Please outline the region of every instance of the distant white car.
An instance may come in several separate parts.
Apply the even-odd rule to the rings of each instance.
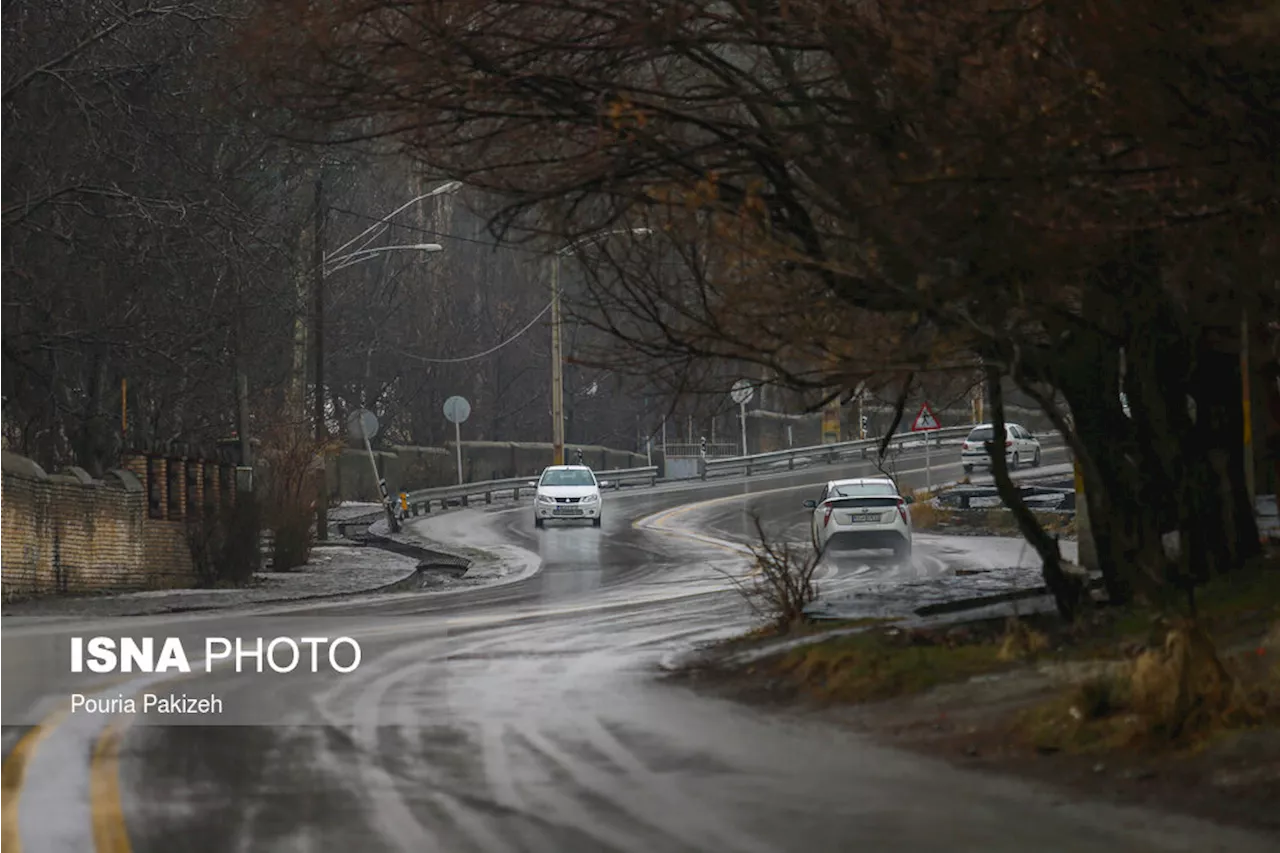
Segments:
[[[1041,446],[1039,440],[1019,424],[1006,422],[1005,449],[1006,462],[1010,470],[1016,470],[1024,464],[1037,467],[1041,464]],[[981,424],[973,428],[961,445],[961,460],[965,473],[971,473],[976,465],[990,468],[991,460],[985,446],[986,442],[991,441],[994,431],[992,424]]]
[[[895,483],[886,477],[836,480],[828,482],[818,500],[805,500],[804,506],[813,510],[811,525],[814,547],[822,554],[829,550],[892,549],[898,559],[910,559],[913,544],[912,529],[908,507],[914,500],[909,496],[901,496]]]
[[[541,529],[547,519],[590,519],[596,528],[602,525],[602,500],[600,487],[608,482],[598,482],[592,470],[585,465],[563,465],[546,467],[537,482],[529,484],[535,487],[534,510],[534,526]]]

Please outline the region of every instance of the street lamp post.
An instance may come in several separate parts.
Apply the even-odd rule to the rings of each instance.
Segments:
[[[551,304],[552,342],[552,421],[553,465],[564,465],[563,373],[561,316],[559,292],[559,276],[561,264],[561,253],[557,252],[554,259],[552,275],[552,300]]]
[[[324,333],[324,282],[330,275],[349,266],[378,257],[389,251],[413,251],[433,253],[443,250],[443,246],[436,243],[423,243],[368,247],[368,243],[387,231],[389,220],[415,203],[440,194],[454,191],[462,186],[460,182],[452,181],[419,195],[382,217],[375,223],[328,255],[323,252],[323,242],[327,209],[323,197],[323,176],[317,176],[315,191],[314,276],[315,317],[313,335],[315,350],[315,397],[314,404],[315,438],[319,446],[329,439],[325,420]],[[318,540],[327,540],[328,528],[327,509],[328,495],[325,468],[321,465],[316,507],[316,533]],[[338,255],[363,238],[366,242],[359,248]]]
[[[553,465],[565,465],[564,454],[563,358],[562,351],[562,327],[559,280],[562,255],[575,250],[578,240],[556,251],[553,258],[551,311],[552,335],[552,425]],[[583,239],[595,240],[610,236],[622,234],[642,235],[652,233],[650,228],[633,228],[612,230],[589,235]]]

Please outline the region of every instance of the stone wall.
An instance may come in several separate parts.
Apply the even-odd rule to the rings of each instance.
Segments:
[[[234,489],[224,485],[235,480],[231,466],[197,460],[138,454],[125,459],[122,467],[96,480],[77,467],[52,476],[31,460],[5,451],[3,455],[3,487],[0,501],[4,597],[189,587],[195,580],[185,521],[196,514],[214,512],[234,500]]]

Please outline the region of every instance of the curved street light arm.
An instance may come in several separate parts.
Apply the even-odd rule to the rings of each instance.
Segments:
[[[331,259],[333,266],[327,267],[324,273],[325,277],[353,265],[378,257],[383,253],[389,251],[419,251],[429,253],[442,251],[444,247],[440,244],[434,243],[384,246],[359,250]]]
[[[458,181],[450,181],[428,192],[415,197],[389,213],[355,237],[333,250],[328,256],[336,255],[367,236],[376,229],[381,228],[385,229],[389,220],[415,203],[440,194],[457,190],[463,185]]]

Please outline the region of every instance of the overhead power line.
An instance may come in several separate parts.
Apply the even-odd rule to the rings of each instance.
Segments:
[[[433,358],[421,356],[402,350],[398,350],[402,356],[426,363],[449,364],[468,362],[482,358],[496,352],[516,340],[531,328],[543,316],[552,308],[550,301],[537,315],[515,334],[498,344],[485,351],[464,357],[452,358]]]

